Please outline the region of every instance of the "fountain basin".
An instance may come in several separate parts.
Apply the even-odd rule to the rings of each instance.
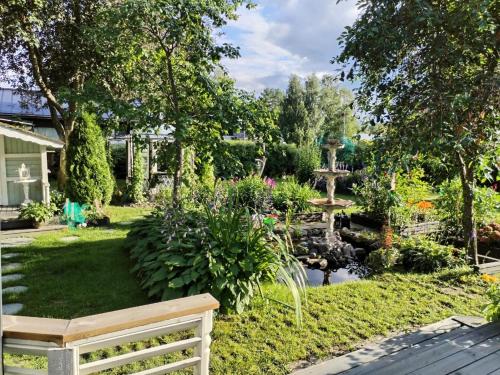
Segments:
[[[350,200],[340,199],[335,199],[332,201],[330,201],[326,198],[320,198],[316,199],[312,199],[308,201],[311,204],[318,207],[322,207],[328,209],[340,209],[349,207],[355,204],[354,203],[354,202]]]

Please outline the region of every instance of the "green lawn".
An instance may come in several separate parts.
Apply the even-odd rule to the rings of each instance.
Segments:
[[[220,316],[215,319],[211,362],[213,374],[286,374],[299,361],[312,361],[337,355],[355,349],[371,338],[427,324],[455,314],[479,315],[484,302],[484,287],[473,278],[462,278],[463,282],[449,281],[442,275],[386,274],[366,280],[324,287],[308,288],[308,303],[304,310],[303,328],[296,328],[293,312],[278,304],[257,297],[251,309],[240,315]],[[86,229],[74,231],[64,231],[40,236],[32,245],[14,250],[22,253],[26,277],[22,282],[31,289],[20,298],[26,307],[22,315],[69,318],[140,305],[149,302],[130,270],[131,264],[122,246],[129,226],[118,225],[118,221],[133,221],[148,211],[132,208],[111,208],[113,231],[102,229]],[[276,299],[286,300],[288,296],[281,286],[265,286],[265,293]],[[44,366],[44,362],[30,357],[9,357],[9,361],[25,361],[38,368]],[[112,374],[123,374],[150,366],[150,362],[115,370]],[[61,242],[60,237],[76,234],[81,239],[77,242],[69,244]],[[108,356],[127,349],[112,348],[103,355]],[[155,364],[163,361],[157,358]]]

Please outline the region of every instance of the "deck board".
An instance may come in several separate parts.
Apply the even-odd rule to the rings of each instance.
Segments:
[[[403,374],[422,375],[430,374],[434,375],[463,374],[486,374],[493,373],[500,375],[500,323],[493,323],[485,324],[484,320],[472,317],[453,317],[423,328],[412,334],[395,337],[377,344],[372,344],[352,353],[297,371],[292,375],[329,375],[333,374],[354,375],[399,375]]]

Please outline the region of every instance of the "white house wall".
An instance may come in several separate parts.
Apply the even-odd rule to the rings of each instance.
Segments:
[[[19,179],[19,174],[18,170],[23,162],[30,170],[31,177],[38,180],[30,185],[30,199],[40,201],[43,199],[42,170],[41,151],[40,146],[29,142],[24,142],[20,140],[8,137],[4,137],[5,165],[8,205],[20,205],[24,200],[24,195],[22,185],[14,182]]]

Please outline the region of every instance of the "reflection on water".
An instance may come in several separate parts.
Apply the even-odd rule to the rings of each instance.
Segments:
[[[335,271],[331,272],[325,272],[319,269],[312,269],[306,268],[305,270],[308,277],[308,284],[312,286],[318,286],[324,285],[341,283],[347,281],[356,280],[361,279],[359,275],[353,272],[349,272],[348,268],[341,268]],[[327,280],[324,279],[328,276]],[[326,280],[329,283],[325,283]]]

